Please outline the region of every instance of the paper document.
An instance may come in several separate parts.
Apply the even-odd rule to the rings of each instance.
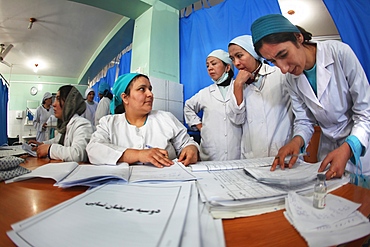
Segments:
[[[335,246],[357,239],[370,234],[370,224],[368,219],[357,210],[360,205],[338,196],[327,194],[326,199],[326,205],[324,209],[317,209],[313,207],[313,198],[301,196],[292,191],[288,195],[286,199],[286,209],[284,215],[288,220],[299,232],[305,239],[309,246]]]
[[[158,182],[189,181],[197,179],[180,163],[175,160],[173,165],[168,167],[158,168],[152,165],[134,165],[130,166],[124,162],[114,166],[108,165],[94,165],[84,164],[78,165],[78,163],[74,162],[50,163],[39,167],[32,171],[33,172],[5,181],[8,183],[37,177],[54,179],[57,183],[55,185],[64,188],[75,186],[98,186],[108,181],[117,180],[133,183],[146,182]]]
[[[25,174],[15,178],[5,181],[5,183],[9,183],[34,178],[50,178],[58,182],[60,181],[73,171],[78,165],[78,163],[76,162],[63,162],[61,163],[50,163],[39,167],[34,170],[31,171],[31,173]]]
[[[22,149],[24,150],[30,155],[34,157],[37,157],[37,155],[36,151],[34,151],[32,150],[32,146],[26,143],[23,143],[22,145]]]
[[[320,166],[321,162],[315,163],[313,164],[302,161],[299,160],[292,168],[286,168],[283,170],[277,167],[275,171],[270,171],[271,166],[265,167],[247,167],[243,169],[249,174],[253,177],[259,182],[269,184],[273,184],[291,186],[303,184],[315,180],[317,177],[318,170]]]
[[[190,166],[193,172],[206,171],[231,170],[238,169],[242,169],[246,167],[254,167],[269,166],[273,163],[274,159],[274,157],[266,157],[266,158],[244,159],[239,160],[217,161],[202,161]]]
[[[66,202],[61,206],[57,206],[53,209],[30,218],[21,224],[12,224],[13,231],[7,233],[14,243],[19,246],[141,246],[179,246],[185,222],[192,187],[189,182],[173,185],[168,184],[164,185],[104,185],[88,191],[81,195]]]

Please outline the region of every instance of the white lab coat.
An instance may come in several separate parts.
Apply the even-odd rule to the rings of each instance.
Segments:
[[[145,124],[139,128],[128,123],[125,116],[125,113],[106,116],[101,119],[96,131],[94,132],[90,141],[86,149],[91,163],[96,164],[116,164],[118,160],[128,148],[140,150],[151,147],[166,149],[169,155],[169,159],[174,159],[179,155],[183,148],[189,145],[194,145],[199,149],[198,145],[187,133],[186,129],[178,119],[171,113],[163,111],[157,111],[153,110],[149,114]]]
[[[95,114],[95,125],[96,127],[99,123],[99,121],[102,117],[110,114],[110,105],[111,101],[108,97],[104,97],[99,101]]]
[[[185,102],[184,111],[185,120],[189,127],[194,130],[197,130],[195,125],[202,123],[200,148],[200,156],[202,161],[211,160],[233,160],[241,158],[241,149],[242,127],[239,125],[232,123],[226,113],[226,106],[232,92],[230,85],[224,99],[217,84],[213,84],[202,89],[197,93]],[[202,119],[196,114],[203,110]]]
[[[280,148],[290,141],[292,135],[293,119],[294,119],[291,102],[286,86],[286,82],[285,75],[282,74],[279,68],[263,64],[259,72],[260,76],[263,76],[259,89],[254,84],[246,85],[243,92],[243,101],[238,107],[235,96],[233,93],[227,109],[228,117],[235,123],[243,125],[242,150],[242,158],[257,158],[275,156]]]
[[[51,106],[49,110],[45,109],[41,104],[36,110],[35,119],[34,117],[33,126],[35,127],[36,131],[36,139],[38,142],[42,142],[46,140],[49,136],[50,135],[46,135],[46,131],[51,129],[43,128],[43,124],[48,122],[49,118],[54,114],[53,106],[52,108]]]
[[[86,151],[86,147],[91,137],[93,130],[92,126],[90,121],[76,114],[70,119],[70,120],[66,127],[66,133],[64,141],[64,145],[58,144],[61,135],[59,132],[54,139],[43,142],[46,144],[52,144],[49,151],[49,155],[51,159],[63,160],[64,161],[87,162],[88,160]]]
[[[86,105],[86,109],[84,113],[81,116],[89,120],[91,123],[94,129],[95,129],[95,112],[97,111],[98,103],[94,101],[93,100],[93,104],[88,103],[90,102],[85,101]]]
[[[355,135],[366,149],[368,150],[370,134],[370,86],[362,67],[360,63],[352,50],[348,45],[338,41],[326,41],[322,42],[317,42],[316,65],[317,81],[317,98],[315,95],[305,75],[296,76],[287,74],[289,92],[291,95],[294,112],[296,116],[294,124],[294,135],[301,135],[307,145],[314,130],[313,125],[317,122],[321,128],[322,132],[318,156],[319,160],[323,160],[327,154],[342,145],[348,135]],[[361,158],[363,169],[363,174],[370,175],[370,152],[366,152],[365,156]],[[355,173],[355,167],[350,160],[346,165],[346,170]]]

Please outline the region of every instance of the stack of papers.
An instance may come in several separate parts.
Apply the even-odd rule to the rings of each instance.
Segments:
[[[97,187],[32,217],[12,225],[12,231],[7,232],[8,235],[17,246],[146,246],[173,246],[192,247],[209,246],[224,247],[223,231],[221,221],[215,221],[206,216],[205,212],[200,212],[201,207],[198,200],[198,193],[194,182],[179,183],[122,185],[108,184]]]
[[[222,165],[218,162],[206,161],[208,162],[200,162],[205,167],[204,171],[200,171],[199,167],[193,174],[197,176],[197,182],[202,196],[207,203],[210,211],[215,218],[231,218],[255,215],[278,210],[283,209],[285,198],[289,191],[295,191],[307,195],[313,192],[314,185],[319,163],[312,164],[301,161],[291,169],[287,169],[282,170],[279,168],[273,172],[269,171],[274,157],[268,158],[253,159],[234,161],[223,161]],[[349,182],[349,178],[343,177],[340,179],[334,179],[327,181],[328,191],[333,190]],[[194,172],[195,165],[191,168]],[[216,163],[214,167],[213,163]]]
[[[326,207],[323,209],[317,209],[313,207],[313,198],[301,196],[294,192],[289,192],[289,193],[286,199],[286,211],[283,213],[288,220],[298,231],[307,242],[309,246],[336,246],[366,236],[370,234],[370,224],[368,219],[357,210],[361,204],[355,203],[340,197],[330,194],[326,195]]]
[[[152,165],[134,165],[130,166],[126,163],[122,163],[116,166],[102,165],[80,165],[76,162],[50,163],[39,167],[32,171],[33,172],[5,181],[8,183],[34,178],[50,178],[56,181],[55,185],[64,188],[75,186],[98,186],[107,182],[118,181],[122,183],[165,182],[171,182],[190,181],[195,180],[195,177],[179,162],[175,160],[173,165],[169,167],[158,168]]]
[[[37,155],[36,151],[34,151],[32,150],[32,146],[26,143],[23,143],[22,145],[22,149],[28,153],[30,155],[34,157],[37,157]]]

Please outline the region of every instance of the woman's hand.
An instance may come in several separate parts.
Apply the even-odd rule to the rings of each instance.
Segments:
[[[243,99],[243,94],[244,86],[248,80],[252,77],[252,74],[249,72],[245,70],[239,70],[238,74],[235,79],[234,84],[234,93],[236,100],[236,102],[238,106],[242,103]]]
[[[291,159],[290,159],[288,164],[287,164],[291,169],[299,157],[297,156],[300,152],[301,147],[305,144],[301,136],[295,136],[289,143],[279,149],[278,153],[271,167],[270,171],[274,171],[278,165],[279,165],[281,169],[284,169],[285,165],[285,157],[291,155]]]
[[[51,144],[46,144],[40,143],[42,144],[37,147],[36,148],[37,157],[39,158],[43,158],[48,156],[49,146],[50,148]]]
[[[32,151],[36,151],[38,146],[42,145],[44,143],[42,142],[38,142],[35,140],[32,140],[28,141],[28,144],[33,147],[31,149]]]
[[[329,153],[322,162],[318,172],[323,172],[329,164],[330,163],[329,169],[326,173],[326,179],[328,180],[335,177],[341,178],[344,173],[347,162],[350,158],[352,154],[351,149],[347,142],[344,142],[341,146]]]
[[[187,165],[196,163],[198,160],[198,150],[196,146],[194,145],[189,145],[182,149],[182,150],[177,160],[186,166],[188,166]]]
[[[117,162],[125,162],[130,164],[138,162],[145,163],[151,163],[155,166],[161,168],[165,166],[171,166],[173,163],[174,165],[173,161],[168,158],[168,154],[167,150],[163,149],[155,148],[151,148],[147,149],[140,150],[134,149],[128,149],[123,153],[121,157]]]

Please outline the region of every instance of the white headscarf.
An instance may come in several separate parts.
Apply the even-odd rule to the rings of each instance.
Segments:
[[[85,99],[87,99],[88,94],[93,91],[95,90],[92,88],[87,88],[85,92]]]
[[[50,92],[46,92],[43,97],[42,102],[43,102],[47,99],[52,98],[52,94]]]
[[[254,49],[254,48],[251,35],[241,35],[243,36],[239,36],[230,41],[228,46],[230,46],[232,44],[238,45],[246,51],[257,60],[258,60],[262,62],[265,60],[262,57],[258,56]]]
[[[207,57],[207,58],[213,56],[211,57],[215,57],[219,59],[227,64],[229,64],[232,70],[233,70],[233,65],[232,61],[229,57],[229,54],[225,51],[221,49],[219,49],[212,51]]]

